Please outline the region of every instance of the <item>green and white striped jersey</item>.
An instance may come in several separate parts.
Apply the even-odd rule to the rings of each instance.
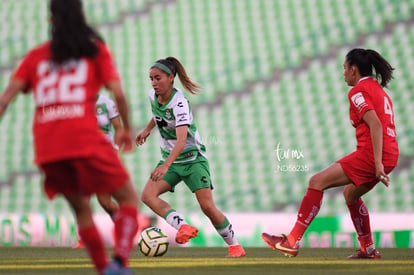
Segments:
[[[206,157],[206,150],[194,122],[189,102],[181,90],[177,88],[173,88],[172,94],[168,101],[164,105],[160,106],[156,98],[155,92],[153,89],[149,92],[149,96],[154,120],[160,132],[160,147],[162,156],[162,160],[166,160],[177,141],[176,132],[176,127],[184,125],[188,125],[188,130],[186,144],[183,150],[174,162],[175,163],[181,163],[195,160],[198,154],[200,154]]]

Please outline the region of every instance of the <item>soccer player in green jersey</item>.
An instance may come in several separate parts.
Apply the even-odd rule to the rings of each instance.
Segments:
[[[187,224],[183,216],[174,209],[165,201],[158,197],[168,191],[172,191],[179,182],[183,181],[195,195],[203,212],[210,220],[217,231],[228,245],[229,257],[240,257],[245,256],[245,251],[236,238],[231,224],[224,214],[216,207],[213,200],[209,166],[206,156],[206,151],[194,122],[189,102],[182,91],[174,86],[174,79],[177,74],[184,88],[192,94],[197,94],[201,88],[190,79],[181,63],[174,56],[156,61],[151,67],[149,74],[153,89],[149,92],[149,97],[153,115],[146,128],[137,135],[136,140],[137,146],[143,145],[154,127],[158,127],[160,134],[160,143],[162,158],[152,173],[142,192],[142,201],[174,228],[178,230],[176,237],[176,242],[182,245],[198,235],[198,229]]]

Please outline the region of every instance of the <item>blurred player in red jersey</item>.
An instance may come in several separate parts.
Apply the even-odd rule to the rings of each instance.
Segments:
[[[97,95],[96,105],[96,109],[95,109],[99,127],[106,138],[113,146],[115,150],[119,150],[119,145],[114,143],[114,134],[118,131],[122,130],[122,126],[121,119],[119,115],[118,109],[115,102],[111,98],[101,93]],[[116,213],[119,209],[118,205],[112,200],[109,194],[97,194],[97,199],[99,203],[112,220],[114,219]],[[78,243],[72,248],[84,248],[83,242],[78,235]]]
[[[64,196],[75,213],[81,238],[99,274],[133,274],[127,266],[137,228],[137,215],[138,195],[117,153],[99,130],[95,113],[95,103],[100,88],[104,86],[112,93],[117,104],[124,129],[116,133],[115,143],[120,145],[123,152],[132,151],[132,143],[127,103],[111,53],[99,35],[86,23],[80,0],[50,0],[51,20],[51,40],[29,51],[13,74],[9,83],[0,97],[0,117],[8,105],[20,91],[26,92],[32,89],[36,108],[33,121],[33,129],[35,152],[35,161],[45,175],[44,188],[47,195],[51,200],[57,193]],[[109,264],[103,241],[93,221],[90,200],[91,194],[109,194],[118,202],[119,210],[114,217],[116,241],[113,261]]]
[[[389,174],[397,165],[399,152],[394,122],[393,106],[390,98],[383,89],[392,78],[392,73],[394,69],[379,53],[373,50],[356,48],[350,51],[346,56],[344,64],[344,77],[347,84],[353,87],[349,92],[348,96],[350,104],[350,119],[352,124],[356,129],[357,146],[356,151],[341,159],[322,171],[311,177],[307,192],[303,199],[297,215],[297,220],[289,235],[271,235],[263,232],[262,237],[271,248],[276,249],[287,255],[296,256],[298,252],[299,242],[307,228],[319,211],[322,201],[324,190],[334,187],[344,186],[344,197],[357,233],[361,248],[357,253],[347,258],[354,259],[377,259],[382,257],[375,247],[372,237],[368,210],[361,197],[373,188],[380,181],[388,187],[389,181]],[[375,79],[372,73],[375,68]]]

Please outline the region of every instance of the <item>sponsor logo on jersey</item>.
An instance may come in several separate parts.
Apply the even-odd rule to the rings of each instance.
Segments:
[[[46,123],[50,121],[54,121],[56,120],[76,118],[84,117],[85,113],[85,109],[84,105],[80,104],[73,104],[69,105],[50,106],[42,108],[42,112],[37,114],[37,118],[38,122],[42,123]]]
[[[360,111],[368,105],[365,100],[361,92],[359,92],[357,93],[351,97],[351,99],[355,107]]]
[[[188,121],[188,113],[180,113],[178,114],[177,115],[178,119],[177,123],[184,122]]]
[[[118,113],[118,110],[116,105],[111,106],[113,107],[113,111],[116,113]]]
[[[167,127],[168,125],[168,124],[162,117],[156,116],[155,115],[155,120],[159,128],[162,129],[163,127]]]

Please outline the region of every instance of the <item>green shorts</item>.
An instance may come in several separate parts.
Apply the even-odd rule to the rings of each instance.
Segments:
[[[182,181],[186,184],[191,191],[194,192],[199,189],[208,188],[213,189],[213,186],[211,182],[210,172],[208,160],[204,157],[199,155],[194,161],[183,163],[173,163],[170,167],[167,172],[162,179],[168,183],[171,187],[171,192],[174,192],[175,186]],[[157,167],[161,165],[164,161],[160,161],[157,166]]]

